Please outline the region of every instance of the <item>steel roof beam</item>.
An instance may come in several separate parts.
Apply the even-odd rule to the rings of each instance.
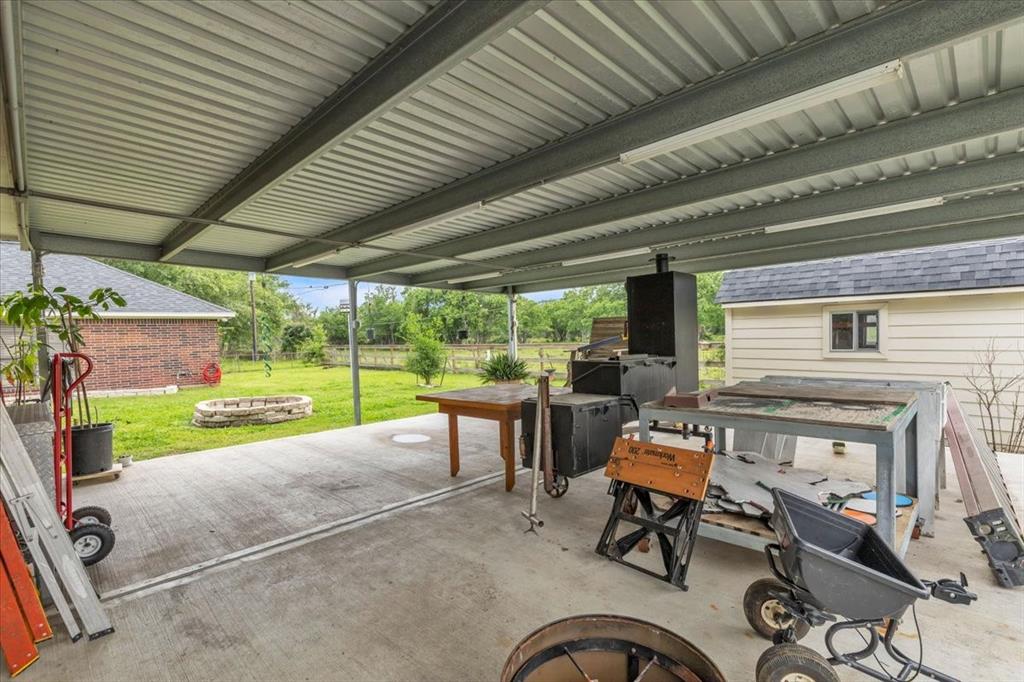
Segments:
[[[220,219],[322,152],[338,144],[411,94],[437,78],[546,4],[548,0],[503,0],[499,2],[476,2],[472,0],[443,0],[401,36],[204,203],[194,214],[197,219]],[[185,221],[177,226],[161,245],[160,260],[170,261],[207,229],[207,225]]]
[[[768,225],[779,225],[796,221],[846,213],[858,210],[1017,184],[1024,178],[1024,159],[1021,154],[1013,153],[997,157],[920,173],[754,207],[669,223],[655,227],[553,247],[538,249],[511,259],[497,259],[491,270],[499,269],[497,263],[519,262],[522,267],[556,264],[566,260],[654,246],[665,246],[750,232]],[[428,285],[433,281],[443,281],[437,270],[410,277],[410,282],[415,285]],[[1015,192],[1018,202],[1024,204],[1024,198]]]
[[[93,257],[148,261],[157,261],[161,246],[48,232],[33,228],[31,235],[34,245],[43,251]],[[265,271],[265,258],[193,250],[184,250],[166,263],[170,264],[230,270],[260,272]],[[274,273],[333,279],[347,279],[346,268],[321,264],[315,264],[301,268],[290,268]],[[380,282],[404,285],[408,283],[407,279],[400,276],[383,277]]]
[[[459,255],[524,242],[587,227],[754,190],[765,187],[938,148],[1021,128],[1024,108],[1024,91],[1023,87],[992,96],[765,157],[745,163],[670,182],[457,239],[420,251],[437,256]],[[433,275],[438,281],[469,275],[498,266],[517,267],[530,263],[531,255],[511,255],[476,265],[447,267]],[[414,257],[388,257],[352,269],[356,276],[364,277],[375,272],[385,272],[421,262]]]
[[[680,91],[580,131],[375,214],[326,233],[354,241],[366,241],[479,201],[492,200],[617,160],[620,153],[838,79],[891,60],[927,50],[1024,15],[1024,0],[1010,0],[1001,3],[905,2],[807,40],[788,49]],[[269,259],[270,268],[320,254],[324,247],[312,243],[289,248]]]
[[[671,269],[693,273],[718,271],[817,260],[939,245],[1021,236],[1023,216],[1011,216],[972,223],[950,225],[928,229],[920,229],[883,235],[867,239],[854,235],[842,241],[809,244],[766,251],[752,250],[739,254],[725,254],[715,257],[676,261],[670,264]],[[638,267],[616,268],[614,263],[610,263],[604,272],[549,279],[512,287],[518,293],[538,292],[624,281],[629,276],[654,273],[653,263]],[[507,287],[493,284],[487,287],[478,287],[476,291],[503,292]]]
[[[1006,191],[995,195],[953,200],[944,205],[900,213],[773,233],[755,233],[659,250],[656,253],[667,253],[678,261],[692,262],[697,259],[797,247],[812,243],[821,244],[853,238],[871,238],[880,235],[1011,216],[1016,216],[1021,233],[1024,234],[1024,199],[1019,191]],[[603,270],[649,266],[654,260],[653,253],[564,267],[557,265],[512,273],[499,277],[467,283],[466,288],[481,288],[501,285],[514,286],[544,279],[600,274]]]

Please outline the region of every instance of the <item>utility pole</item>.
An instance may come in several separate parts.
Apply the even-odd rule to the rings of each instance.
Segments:
[[[249,272],[248,280],[251,312],[252,357],[251,358],[254,363],[258,360],[257,320],[256,315],[255,288],[256,276],[256,272]]]

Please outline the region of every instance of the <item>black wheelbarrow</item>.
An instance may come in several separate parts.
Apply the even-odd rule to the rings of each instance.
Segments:
[[[933,597],[956,604],[969,604],[978,597],[966,590],[967,582],[963,574],[957,580],[920,581],[869,525],[777,488],[772,490],[775,508],[771,522],[779,541],[765,548],[770,567],[777,580],[765,579],[751,584],[744,597],[744,612],[755,631],[773,640],[773,646],[762,654],[756,666],[756,682],[838,682],[839,678],[833,666],[847,665],[877,680],[903,682],[920,674],[945,682],[957,680],[927,666],[900,651],[893,642],[901,617],[918,600]],[[830,658],[796,642],[813,627],[832,622],[824,637]],[[863,649],[849,653],[838,652],[834,641],[839,632],[858,631],[865,644]],[[877,657],[880,644],[900,668],[890,672]],[[862,662],[874,657],[877,669]]]

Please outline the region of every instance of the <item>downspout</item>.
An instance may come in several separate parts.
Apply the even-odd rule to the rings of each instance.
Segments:
[[[22,77],[22,58],[20,0],[0,0],[0,41],[2,45],[4,86],[10,122],[10,138],[15,186],[19,193],[24,193],[27,188]],[[19,232],[22,249],[30,249],[27,201],[23,195],[15,199],[18,208]]]

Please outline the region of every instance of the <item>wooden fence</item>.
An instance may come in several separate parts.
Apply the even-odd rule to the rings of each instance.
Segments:
[[[566,367],[571,351],[578,347],[578,343],[550,343],[536,344],[526,343],[518,346],[518,357],[524,361],[531,373],[554,369],[556,377],[565,378]],[[506,344],[458,344],[444,346],[448,359],[447,371],[455,373],[479,373],[481,364],[496,354],[507,352]],[[361,368],[402,370],[411,347],[405,345],[366,345],[359,346],[359,360]],[[702,384],[709,385],[721,384],[724,379],[724,344],[720,342],[701,342],[699,352]],[[346,345],[328,348],[328,363],[332,365],[349,365],[349,350]]]

